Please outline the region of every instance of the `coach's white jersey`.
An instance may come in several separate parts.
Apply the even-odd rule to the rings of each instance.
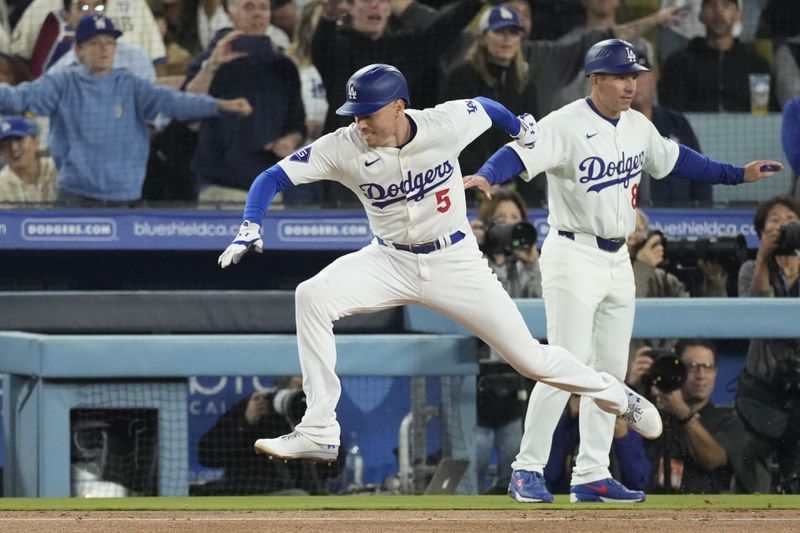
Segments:
[[[549,224],[552,229],[590,234],[606,238],[626,238],[635,230],[636,197],[643,169],[657,180],[667,176],[675,166],[679,152],[678,144],[661,136],[651,122],[637,110],[623,111],[616,126],[593,109],[585,98],[571,103],[539,120],[540,134],[534,149],[524,149],[515,143],[508,145],[518,153],[526,168],[529,179],[544,171],[548,179]]]
[[[279,163],[294,184],[298,185],[324,179],[338,181],[353,191],[364,205],[373,234],[398,243],[424,243],[459,230],[468,231],[468,226],[462,174],[458,162],[460,152],[491,125],[491,119],[476,100],[458,100],[444,103],[431,109],[405,111],[417,126],[416,136],[401,148],[371,148],[366,145],[354,123],[322,137]]]

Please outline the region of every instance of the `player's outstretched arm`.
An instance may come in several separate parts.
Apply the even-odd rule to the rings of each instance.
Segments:
[[[744,168],[744,182],[753,182],[768,178],[775,174],[777,172],[783,170],[783,164],[779,162],[770,160],[758,160],[748,163]]]
[[[508,146],[503,146],[488,159],[474,175],[464,177],[464,185],[465,189],[476,187],[488,197],[486,198],[491,198],[490,189],[492,185],[500,184],[504,183],[513,177],[525,170],[523,163],[519,156],[513,149]]]
[[[293,186],[293,184],[284,170],[276,164],[261,173],[254,181],[249,191],[243,216],[244,220],[237,235],[233,241],[219,257],[218,263],[223,269],[232,264],[237,264],[250,249],[254,249],[261,254],[263,250],[263,241],[260,234],[260,223],[263,219],[267,208],[276,194],[281,191]]]

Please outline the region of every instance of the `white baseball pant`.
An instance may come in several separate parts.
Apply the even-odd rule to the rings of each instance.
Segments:
[[[596,372],[581,363],[563,348],[542,345],[532,337],[516,305],[504,290],[482,255],[470,230],[465,228],[467,236],[458,244],[427,254],[416,254],[373,243],[356,252],[340,257],[312,278],[300,284],[296,291],[296,320],[299,356],[303,375],[303,388],[307,397],[307,410],[297,430],[316,442],[323,444],[340,444],[340,429],[334,412],[341,393],[341,384],[335,372],[336,352],[332,323],[341,317],[415,303],[427,306],[459,322],[485,341],[520,373],[535,380],[591,397],[615,414],[622,414],[627,408],[627,395],[620,382],[609,375]]]
[[[544,243],[540,260],[543,294],[547,318],[548,342],[564,348],[595,370],[608,373],[620,380],[625,378],[635,310],[635,287],[631,263],[625,244],[616,252],[609,252],[582,242],[576,242],[551,231]],[[557,389],[544,383],[537,383],[530,397],[520,452],[511,468],[542,473],[550,455],[553,434],[569,398],[569,392]],[[610,477],[609,455],[616,417],[599,409],[594,403],[581,398],[579,420],[580,444],[571,484],[583,484]]]

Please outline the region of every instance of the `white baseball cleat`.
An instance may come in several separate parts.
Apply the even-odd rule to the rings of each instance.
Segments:
[[[656,439],[662,434],[663,426],[661,416],[656,407],[648,400],[627,386],[623,384],[628,396],[628,410],[620,416],[628,423],[631,428],[644,437],[648,439]]]
[[[315,461],[335,462],[337,458],[339,446],[334,444],[319,444],[312,441],[307,437],[301,433],[294,431],[293,432],[276,438],[268,439],[259,439],[255,442],[254,447],[256,453],[288,460],[291,459],[309,459]]]

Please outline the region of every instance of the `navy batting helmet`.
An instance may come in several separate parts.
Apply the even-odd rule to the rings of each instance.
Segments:
[[[349,79],[346,86],[346,102],[336,110],[336,114],[344,116],[363,116],[371,114],[397,99],[403,99],[408,106],[410,102],[408,87],[405,77],[396,67],[385,64],[373,64],[362,68],[355,72]]]
[[[594,44],[587,52],[585,56],[584,70],[586,76],[596,73],[615,74],[621,74],[650,71],[639,62],[640,54],[636,48],[629,42],[618,39],[607,39]]]

